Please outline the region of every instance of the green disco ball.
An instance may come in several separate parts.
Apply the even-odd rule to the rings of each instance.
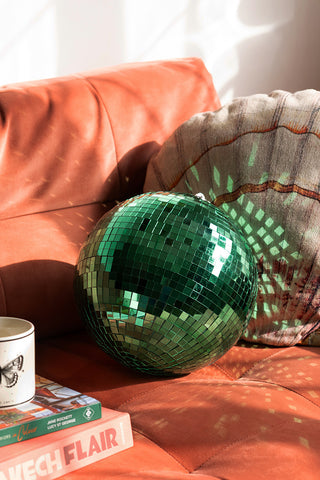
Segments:
[[[187,194],[156,192],[134,197],[116,206],[102,217],[81,249],[75,277],[75,293],[81,316],[98,344],[102,349],[125,365],[153,375],[185,374],[215,361],[236,343],[249,321],[257,290],[257,270],[251,250],[240,231],[222,211],[208,202]]]

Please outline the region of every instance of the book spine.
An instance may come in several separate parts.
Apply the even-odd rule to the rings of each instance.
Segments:
[[[24,480],[52,480],[73,471],[105,458],[133,446],[132,432],[129,414],[123,413],[116,418],[105,422],[93,422],[89,428],[73,434],[70,429],[70,435],[65,435],[62,440],[58,432],[49,436],[58,436],[56,440],[43,445],[35,449],[29,448],[27,452],[15,456],[8,460],[1,458],[0,469],[0,480],[11,480],[15,479]]]
[[[20,442],[56,431],[62,430],[71,427],[85,423],[101,418],[101,406],[100,401],[96,403],[63,412],[56,413],[49,416],[32,420],[26,423],[14,425],[1,430],[0,431],[0,447]]]

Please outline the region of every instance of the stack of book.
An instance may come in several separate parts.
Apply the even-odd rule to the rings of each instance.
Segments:
[[[67,473],[78,469],[128,448],[133,445],[132,431],[129,414],[103,408],[98,400],[80,393],[39,376],[36,376],[36,393],[33,401],[17,408],[5,409],[0,409],[0,480],[9,480],[18,478],[24,480],[31,478],[36,480],[44,478],[48,480],[57,478]]]

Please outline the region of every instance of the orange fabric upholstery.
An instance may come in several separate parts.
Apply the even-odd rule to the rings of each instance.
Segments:
[[[315,480],[319,477],[320,457],[320,389],[319,380],[320,370],[319,351],[317,347],[253,347],[243,344],[234,347],[215,364],[194,372],[184,377],[166,379],[146,376],[129,370],[108,357],[90,341],[84,331],[43,342],[38,346],[38,357],[41,373],[97,397],[107,406],[130,413],[133,427],[135,444],[134,448],[82,470],[85,479],[117,479],[128,480],[132,478],[147,480],[198,478],[202,480],[217,479],[240,480],[270,479],[271,474],[275,479],[294,480],[305,478]],[[78,478],[76,473],[65,476],[66,480]]]
[[[184,480],[193,478],[199,480],[262,480],[273,478],[284,480],[318,479],[320,466],[320,370],[319,349],[310,347],[268,348],[243,344],[235,346],[216,363],[179,378],[150,377],[123,367],[100,350],[83,329],[74,304],[72,288],[74,266],[82,243],[98,218],[117,201],[141,192],[149,160],[178,125],[198,112],[217,109],[220,105],[212,80],[201,60],[196,58],[118,66],[101,71],[65,78],[0,88],[0,198],[0,315],[24,316],[35,323],[37,334],[36,364],[39,374],[98,398],[104,406],[130,412],[136,445],[132,448],[63,477],[67,480],[84,478],[88,480]]]

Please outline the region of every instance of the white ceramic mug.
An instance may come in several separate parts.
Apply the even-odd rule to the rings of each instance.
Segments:
[[[0,317],[0,408],[10,408],[17,407],[32,400],[35,394],[35,366],[34,325],[30,322],[23,319],[12,317]]]

